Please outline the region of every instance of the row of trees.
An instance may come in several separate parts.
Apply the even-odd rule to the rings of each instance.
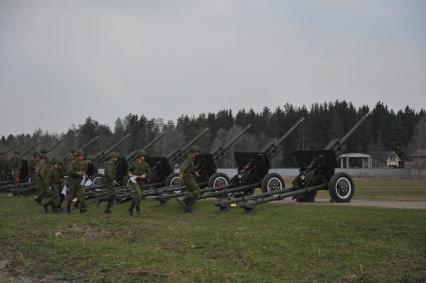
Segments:
[[[211,129],[198,144],[206,151],[210,151],[223,144],[244,127],[252,123],[250,131],[234,145],[232,151],[258,151],[273,138],[283,134],[303,116],[305,121],[281,146],[282,150],[274,161],[274,166],[295,166],[292,154],[294,150],[323,148],[331,139],[344,135],[365,113],[370,112],[370,116],[360,129],[349,139],[346,145],[346,151],[355,152],[369,152],[377,150],[395,150],[403,159],[407,159],[412,151],[420,146],[426,147],[423,133],[426,116],[424,110],[416,111],[408,106],[404,109],[396,112],[379,101],[372,110],[367,106],[356,107],[351,103],[344,101],[338,101],[331,103],[316,103],[308,107],[296,107],[290,104],[272,110],[266,107],[260,112],[256,112],[252,109],[248,110],[243,109],[234,114],[231,110],[223,110],[216,113],[201,114],[197,117],[181,116],[176,122],[170,121],[166,122],[162,119],[149,119],[143,115],[130,114],[123,118],[117,118],[113,129],[88,117],[83,125],[71,126],[66,133],[54,134],[38,130],[32,134],[2,137],[0,141],[0,149],[3,150],[19,142],[24,149],[39,140],[45,141],[44,147],[48,147],[60,138],[64,139],[63,143],[52,152],[51,156],[63,156],[71,148],[77,148],[96,136],[100,136],[100,141],[87,150],[92,153],[96,153],[109,147],[128,133],[132,133],[132,137],[118,148],[121,153],[125,154],[146,144],[162,132],[167,132],[166,136],[152,149],[151,154],[160,155],[166,154],[175,148],[184,144],[206,127]],[[219,166],[232,167],[234,162],[230,151]]]

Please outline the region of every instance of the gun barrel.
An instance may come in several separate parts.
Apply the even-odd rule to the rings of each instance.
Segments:
[[[97,136],[95,137],[80,148],[80,150],[84,151],[84,150],[99,139],[99,136]]]
[[[176,161],[182,153],[186,151],[189,148],[198,140],[208,132],[211,129],[207,128],[203,130],[203,131],[181,148],[176,149],[171,152],[167,157],[168,160],[174,160]]]
[[[325,148],[327,150],[333,149],[337,144],[342,144],[354,133],[367,118],[369,114],[370,113],[367,113],[347,132],[345,136],[344,136],[340,139],[331,141]]]
[[[217,148],[217,149],[211,152],[211,156],[212,154],[215,160],[216,160],[222,157],[227,149],[229,148],[237,141],[251,128],[252,124],[250,124],[246,127],[230,140],[225,146]]]
[[[98,160],[112,152],[112,151],[120,145],[131,136],[131,134],[127,134],[126,136],[121,139],[112,146],[106,150],[99,153],[94,157],[94,161],[98,161]]]
[[[65,140],[63,139],[61,139],[58,141],[47,150],[47,153],[49,153],[53,150],[60,144]]]
[[[297,121],[285,134],[278,139],[273,140],[262,149],[262,152],[267,152],[271,150],[271,148],[275,147],[282,143],[285,139],[287,139],[290,134],[294,132],[295,129],[306,119],[303,117]]]
[[[21,158],[25,156],[29,153],[36,147],[41,144],[45,142],[42,141],[40,141],[34,144],[20,155],[19,158]]]
[[[160,135],[156,137],[156,138],[143,148],[144,151],[147,151],[148,150],[162,138],[167,134],[165,133],[161,133]],[[129,161],[137,154],[138,150],[139,149],[137,149],[133,151],[126,156],[126,160]]]
[[[6,155],[7,154],[13,150],[21,144],[17,143],[10,148],[4,152],[2,153]]]

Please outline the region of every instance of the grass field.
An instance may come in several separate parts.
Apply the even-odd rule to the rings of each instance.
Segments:
[[[356,191],[353,199],[366,200],[378,200],[401,201],[426,201],[426,178],[412,178],[390,177],[364,177],[362,178],[354,178],[354,180]],[[329,198],[329,195],[327,191],[322,191],[317,195],[321,198]],[[292,178],[286,178],[287,187],[291,185]]]
[[[81,215],[76,211],[70,215],[46,215],[31,198],[0,196],[0,261],[8,263],[6,268],[0,269],[0,275],[11,280],[17,276],[25,276],[29,278],[44,278],[45,282],[57,280],[84,282],[310,282],[398,282],[426,282],[426,211],[343,207],[288,206],[264,205],[257,208],[253,214],[246,214],[238,207],[221,214],[209,201],[197,202],[194,214],[183,214],[174,200],[161,208],[154,200],[144,200],[145,217],[127,217],[127,204],[115,206],[112,215],[106,215],[92,203],[87,214]],[[380,187],[360,183],[358,192],[365,190],[365,196],[374,196],[369,190]],[[392,194],[402,195],[395,189]]]

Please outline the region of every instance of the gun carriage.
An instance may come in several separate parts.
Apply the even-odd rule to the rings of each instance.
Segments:
[[[314,150],[298,151],[294,152],[296,161],[299,167],[299,175],[294,179],[292,188],[278,188],[258,195],[246,196],[241,196],[236,198],[219,200],[215,205],[222,210],[227,208],[232,204],[238,204],[247,211],[251,211],[258,205],[285,198],[292,197],[298,201],[314,201],[318,190],[328,190],[332,200],[336,202],[350,202],[354,194],[355,190],[354,184],[352,178],[346,173],[341,172],[336,174],[335,170],[337,167],[337,158],[342,149],[344,142],[358,129],[368,116],[367,113],[348,131],[346,135],[339,139],[332,140],[323,150]]]
[[[198,199],[202,199],[214,197],[217,198],[230,197],[234,197],[242,195],[249,195],[253,194],[256,188],[261,186],[262,191],[269,191],[284,188],[285,184],[283,178],[278,174],[268,172],[271,168],[271,160],[278,154],[279,145],[287,139],[297,128],[303,121],[304,121],[303,117],[297,122],[282,136],[275,139],[269,143],[259,152],[234,152],[234,157],[238,167],[238,172],[231,180],[213,175],[211,177],[209,181],[209,187],[201,190]],[[186,192],[177,191],[171,194],[162,194],[156,198],[163,203],[172,198],[184,196]]]

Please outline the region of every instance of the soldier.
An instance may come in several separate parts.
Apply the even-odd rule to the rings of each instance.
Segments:
[[[115,183],[116,183],[115,179],[116,175],[116,163],[118,159],[119,155],[117,152],[112,152],[109,156],[108,160],[106,161],[104,166],[105,168],[105,174],[103,179],[104,179],[105,186],[108,191],[107,195],[105,196],[105,200],[107,200],[107,204],[105,209],[105,213],[111,213],[111,209],[116,199]]]
[[[39,162],[38,160],[37,165],[34,171],[34,174],[37,175],[36,179],[37,185],[36,189],[37,193],[36,202],[40,204],[41,204],[46,191],[46,186],[45,182],[49,168],[47,162],[47,152],[43,149],[40,153]]]
[[[4,152],[0,152],[0,180],[2,180],[6,179],[6,160]]]
[[[39,166],[38,164],[40,160],[40,153],[38,152],[34,152],[33,154],[33,158],[29,161],[28,166],[28,175],[30,176],[31,182],[31,183],[36,185],[36,186],[37,196],[39,191],[40,176],[38,172]]]
[[[47,176],[45,182],[47,189],[47,198],[43,202],[43,206],[47,214],[48,208],[51,204],[53,213],[57,214],[61,212],[60,207],[60,197],[59,190],[61,183],[63,180],[63,176],[57,160],[52,159],[49,163]]]
[[[133,212],[136,207],[136,213],[138,216],[142,215],[140,208],[140,203],[142,196],[142,192],[144,184],[146,178],[150,173],[150,169],[149,165],[145,160],[146,153],[144,150],[140,150],[137,155],[137,159],[132,162],[128,172],[134,190],[133,199],[130,207],[128,210],[130,216],[133,216]]]
[[[19,150],[15,150],[14,153],[14,155],[11,160],[11,170],[12,176],[16,183],[19,184],[20,180],[21,159],[21,158]]]
[[[69,166],[72,160],[75,159],[75,155],[76,151],[75,149],[71,149],[69,154],[65,157],[63,161],[64,165],[64,167],[67,171],[67,169]]]
[[[194,180],[194,175],[198,176],[198,172],[195,171],[194,167],[194,163],[195,159],[200,153],[200,149],[197,145],[192,146],[190,154],[185,158],[181,164],[180,169],[180,174],[183,180],[184,185],[189,193],[184,197],[178,198],[178,201],[182,206],[187,214],[192,212],[192,207],[196,200],[199,194],[200,189],[195,179]]]
[[[69,167],[67,169],[67,174],[69,177],[70,193],[66,196],[67,206],[67,213],[71,213],[71,205],[73,198],[77,197],[78,202],[79,200],[80,213],[83,213],[87,211],[84,205],[83,190],[80,184],[85,173],[81,169],[81,163],[84,159],[84,153],[80,151],[76,151],[75,156],[69,163]]]

